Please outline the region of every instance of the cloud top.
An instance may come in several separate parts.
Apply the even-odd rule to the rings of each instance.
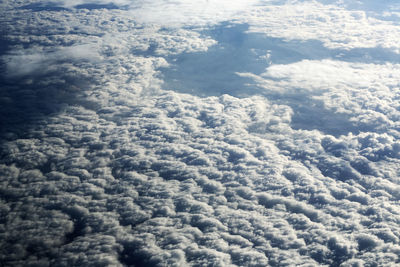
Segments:
[[[210,0],[202,2],[177,1],[135,2],[128,1],[54,2],[57,8],[32,8],[33,1],[3,3],[8,9],[7,20],[2,21],[6,30],[7,50],[1,55],[8,72],[1,75],[4,85],[0,91],[0,121],[7,127],[1,127],[0,152],[0,262],[7,266],[29,265],[48,266],[199,266],[205,265],[228,266],[329,266],[396,265],[399,261],[399,188],[398,169],[400,157],[398,94],[399,67],[396,57],[389,59],[373,52],[386,51],[388,55],[396,55],[398,26],[395,22],[368,16],[368,12],[347,9],[343,5],[313,1],[231,2]],[[247,79],[241,95],[228,90],[205,96],[180,92],[177,88],[165,88],[166,70],[177,68],[178,64],[189,68],[202,86],[207,86],[224,71],[233,71],[221,78],[239,75]],[[177,75],[176,85],[186,75]],[[194,58],[199,60],[192,64],[185,64]],[[222,85],[235,84],[235,79]],[[277,60],[283,54],[286,60]]]

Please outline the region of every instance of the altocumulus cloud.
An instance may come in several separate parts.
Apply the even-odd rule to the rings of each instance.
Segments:
[[[3,266],[317,266],[391,266],[399,264],[400,187],[398,165],[400,160],[398,89],[399,65],[395,60],[387,61],[379,55],[398,55],[398,25],[390,19],[398,14],[388,8],[385,21],[364,11],[313,1],[231,3],[216,1],[192,4],[186,1],[135,2],[127,1],[55,1],[47,3],[23,1],[2,3],[5,49],[2,53],[1,129],[0,150],[0,261]],[[241,72],[236,74],[247,79],[245,98],[227,94],[202,97],[163,89],[163,69],[174,67],[176,55],[207,55],[207,51],[220,45],[206,31],[211,28],[226,27],[219,24],[222,20],[249,25],[248,31],[275,38],[284,46],[292,40],[313,41],[326,48],[318,59],[301,58],[287,64],[268,61],[263,73]]]

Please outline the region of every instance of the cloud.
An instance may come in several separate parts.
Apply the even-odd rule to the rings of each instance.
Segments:
[[[212,0],[193,2],[185,0],[181,0],[179,1],[161,1],[156,3],[151,1],[143,1],[131,6],[130,8],[133,15],[137,16],[139,21],[162,24],[163,25],[196,25],[198,26],[210,24],[215,24],[219,22],[233,20],[251,8],[259,2],[257,1],[236,1]]]
[[[129,113],[104,120],[108,115],[92,115],[83,109],[70,109],[52,120],[64,130],[63,138],[83,148],[76,149],[70,148],[68,153],[60,151],[55,154],[53,169],[22,171],[18,176],[19,183],[35,184],[38,191],[50,198],[41,204],[63,212],[73,227],[65,231],[68,242],[58,245],[62,250],[55,256],[56,262],[92,262],[114,264],[124,263],[157,264],[163,262],[193,264],[207,262],[242,265],[275,263],[280,258],[289,264],[308,263],[328,264],[335,260],[343,262],[354,256],[358,250],[365,251],[379,247],[378,231],[367,230],[361,223],[373,214],[362,212],[364,206],[376,205],[377,201],[355,188],[347,179],[342,181],[340,173],[342,167],[338,167],[339,177],[327,162],[341,156],[324,140],[325,153],[317,133],[309,132],[284,142],[297,142],[304,138],[311,138],[314,149],[305,143],[290,148],[290,156],[307,147],[306,154],[314,150],[327,160],[309,166],[281,155],[285,151],[281,132],[268,135],[279,144],[277,149],[273,144],[264,154],[259,154],[256,144],[264,139],[257,134],[248,133],[245,128],[231,128],[232,117],[240,116],[242,123],[259,109],[259,97],[246,99],[247,105],[240,99],[227,96],[207,99],[208,103],[202,103],[199,98],[168,92],[157,97],[157,103],[165,108],[154,111],[154,101],[141,106],[140,116],[130,117]],[[54,127],[41,138],[43,144],[30,149],[42,151],[46,155],[54,152],[42,150],[48,142],[65,146],[60,140],[52,137],[60,128]],[[103,134],[87,138],[94,125],[86,120],[103,122]],[[194,120],[195,130],[187,132],[179,130],[185,120]],[[361,229],[368,232],[353,238],[341,231]],[[231,151],[241,151],[246,155],[233,165]],[[220,116],[228,118],[212,128],[204,120],[214,120]],[[358,175],[345,177],[360,186],[367,186]],[[15,154],[21,162],[19,169],[33,168],[26,164],[29,160]],[[194,115],[208,109],[215,110],[205,119]],[[196,158],[196,153],[209,159],[194,163],[188,156]],[[105,143],[111,150],[95,149],[94,144]],[[346,153],[357,149],[350,141],[340,140],[348,143]],[[175,104],[181,108],[168,118],[169,111]],[[386,223],[381,226],[389,233],[396,229]],[[274,158],[276,162],[256,160],[252,157]],[[61,119],[74,116],[70,127]],[[177,130],[181,135],[172,139],[165,139]],[[75,257],[77,251],[85,252],[85,256],[79,259]],[[377,211],[389,214],[385,207],[377,207]],[[220,139],[212,137],[219,133],[227,135]],[[205,146],[207,138],[215,144]],[[130,133],[138,133],[128,138],[121,138]],[[298,249],[304,251],[306,258],[298,253]],[[222,105],[223,109],[218,112],[214,108]],[[390,245],[394,237],[385,239]],[[339,191],[348,191],[340,198]],[[325,168],[334,172],[326,174]],[[46,219],[46,212],[39,212]],[[29,143],[19,141],[21,146]],[[90,254],[99,256],[95,260]],[[212,190],[206,185],[212,183]],[[130,131],[124,130],[129,124]]]
[[[326,59],[318,61],[304,60],[290,64],[281,64],[271,65],[262,76],[282,80],[290,80],[288,85],[292,86],[296,88],[301,88],[322,90],[330,88],[336,88],[340,90],[344,87],[371,88],[375,85],[382,85],[379,87],[392,87],[396,86],[396,78],[399,74],[399,66],[396,64],[371,64],[353,63],[335,60]]]
[[[134,16],[136,21],[143,23],[157,24],[169,27],[179,27],[185,25],[197,26],[220,23],[219,22],[232,20],[250,8],[258,4],[257,0],[246,1],[206,0],[194,2],[185,0],[173,1],[160,1],[156,2],[145,0],[138,1],[122,0],[93,0],[89,1],[75,0],[71,1],[61,0],[50,1],[46,4],[33,2],[29,4],[21,7],[41,11],[52,11],[77,8],[79,9],[84,8],[91,10],[96,9],[111,9],[118,8],[124,10],[128,10],[130,16]]]
[[[326,4],[319,3],[318,1],[295,1],[293,2],[287,2],[283,4],[262,6],[251,11],[251,15],[246,16],[246,21],[251,25],[250,31],[263,33],[269,36],[283,38],[289,40],[297,39],[300,40],[317,40],[322,42],[324,46],[331,49],[336,48],[350,49],[360,47],[380,47],[389,49],[399,54],[399,50],[394,40],[399,33],[396,23],[389,20],[383,20],[375,18],[358,9],[350,10],[336,5],[336,3]],[[390,10],[386,2],[383,10]]]
[[[374,64],[354,63],[328,59],[322,60],[304,60],[289,64],[274,64],[268,67],[264,73],[260,75],[248,73],[239,73],[238,75],[254,80],[249,84],[254,84],[261,89],[263,94],[276,98],[280,96],[277,101],[290,105],[293,109],[296,117],[292,117],[292,121],[295,125],[299,119],[301,124],[312,119],[317,123],[311,128],[337,135],[337,129],[345,129],[356,134],[360,131],[384,133],[396,125],[394,106],[391,99],[397,92],[398,65],[389,63],[383,64]],[[295,95],[302,100],[298,101],[285,97],[289,95]],[[313,112],[318,112],[318,118],[312,117]],[[307,102],[307,106],[302,106]],[[324,121],[319,121],[322,117]]]
[[[44,52],[38,52],[31,50],[19,51],[15,54],[10,54],[4,57],[4,60],[7,67],[7,76],[14,78],[21,76],[34,75],[44,75],[53,70],[54,65],[58,66],[64,62],[72,62],[89,61],[94,62],[99,61],[101,57],[94,45],[86,44],[84,45],[79,45],[63,48],[59,48],[58,51]]]
[[[361,13],[331,5],[325,6],[316,2],[266,3],[256,6],[234,3],[225,11],[221,11],[227,2],[194,3],[184,2],[136,2],[125,9],[91,9],[72,8],[82,2],[70,2],[69,10],[35,10],[11,8],[6,39],[15,42],[3,56],[9,71],[1,77],[7,84],[1,96],[7,108],[0,113],[9,123],[0,140],[0,209],[1,215],[0,248],[1,262],[5,265],[56,265],[65,266],[110,265],[114,266],[137,265],[219,265],[223,266],[310,265],[352,266],[371,263],[393,265],[399,261],[398,231],[399,207],[398,162],[399,158],[397,93],[398,65],[394,62],[372,62],[356,56],[356,60],[341,58],[291,58],[290,62],[274,63],[274,49],[269,50],[271,60],[263,73],[239,72],[248,78],[249,86],[260,89],[241,97],[219,93],[204,97],[164,89],[162,69],[172,67],[175,58],[183,54],[206,55],[209,47],[221,45],[204,31],[179,26],[215,24],[221,20],[239,19],[248,23],[251,31],[261,31],[261,26],[270,27],[267,35],[290,39],[319,39],[326,47],[326,54],[336,47],[344,50],[355,47],[382,46],[394,51],[396,46],[390,46],[390,34],[396,37],[397,25],[368,18]],[[54,97],[58,97],[52,113],[44,113],[29,124],[15,121],[14,113],[34,113],[27,107],[47,104]],[[363,22],[366,27],[358,36],[342,26],[337,34],[329,28],[338,21],[352,24],[357,30]],[[153,25],[141,24],[152,11],[157,11]],[[278,37],[276,50],[289,43]],[[287,18],[298,13],[300,26]],[[244,48],[258,53],[251,40]],[[220,27],[233,27],[232,22],[212,27],[215,32]],[[375,29],[379,29],[377,37],[368,39]],[[143,17],[136,19],[132,14],[143,12]],[[314,6],[321,16],[312,16]],[[114,5],[131,5],[123,0]],[[177,19],[165,18],[175,12]],[[93,1],[97,6],[110,2]],[[350,33],[348,42],[340,38]],[[278,32],[278,20],[283,31]]]

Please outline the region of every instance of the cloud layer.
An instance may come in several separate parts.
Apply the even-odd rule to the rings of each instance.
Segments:
[[[191,4],[185,1],[165,2],[92,1],[96,6],[79,7],[83,2],[54,1],[46,5],[31,1],[2,3],[8,19],[1,22],[6,30],[7,50],[2,51],[3,70],[0,114],[3,122],[0,143],[0,262],[5,266],[31,265],[50,266],[288,266],[351,266],[394,265],[399,263],[400,220],[398,165],[400,160],[398,89],[399,63],[355,54],[353,58],[329,55],[370,48],[397,54],[398,25],[392,21],[369,17],[365,11],[346,10],[344,6],[313,1],[265,2],[254,5],[231,2],[219,1]],[[249,63],[249,71],[235,73],[248,81],[241,98],[236,93],[205,96],[164,89],[163,70],[180,65],[181,55],[211,56],[207,52],[215,47],[232,51],[231,57],[252,55],[265,65],[265,70],[257,74]],[[277,45],[267,52],[240,39],[248,33],[234,36],[237,49],[225,47],[206,30],[214,29],[214,35],[227,33],[222,28],[246,22],[251,32],[270,36]],[[316,58],[307,58],[308,53],[299,53],[289,62],[275,62],[277,52],[290,50],[290,40],[297,40],[295,50],[308,49],[301,41],[313,40],[322,53]],[[179,14],[170,22],[164,14]],[[119,8],[104,8],[111,3]]]

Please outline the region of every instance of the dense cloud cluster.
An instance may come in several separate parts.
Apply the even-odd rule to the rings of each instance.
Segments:
[[[3,38],[0,109],[0,264],[6,266],[375,266],[392,266],[400,263],[400,172],[399,84],[400,70],[398,62],[380,56],[398,54],[398,25],[389,19],[382,20],[363,11],[343,11],[348,7],[314,1],[267,1],[243,4],[209,0],[210,6],[182,1],[163,1],[163,10],[155,2],[101,1],[56,1],[45,3],[30,1],[5,1],[0,7],[8,16],[0,22],[6,33]],[[290,62],[275,62],[274,50],[262,55],[250,51],[265,67],[262,73],[251,70],[235,73],[246,80],[243,94],[213,94],[202,96],[164,89],[163,70],[177,68],[178,55],[207,57],[207,51],[221,45],[208,34],[209,28],[230,27],[235,23],[248,23],[249,31],[273,37],[278,47],[289,51],[290,40],[299,40],[296,59]],[[302,42],[309,47],[307,40],[315,40],[319,58],[308,58],[309,52],[301,54]],[[154,10],[164,15],[145,18],[135,15],[150,14]],[[164,19],[168,14],[177,13],[178,20]],[[372,48],[385,54],[356,49]],[[231,6],[224,14],[220,6]],[[233,23],[220,26],[221,19]]]
[[[335,4],[323,4],[318,1],[292,1],[294,2],[282,5],[267,5],[266,7],[254,10],[251,15],[247,17],[253,31],[265,33],[270,36],[279,37],[289,40],[295,39],[302,40],[314,40],[318,42],[322,42],[325,46],[331,49],[338,48],[352,49],[359,48],[364,48],[389,49],[399,53],[399,48],[398,44],[395,40],[399,37],[400,31],[397,24],[390,18],[391,12],[381,12],[380,14],[385,15],[382,20],[361,10],[349,10]],[[393,12],[394,17],[398,15],[398,12]],[[391,6],[387,3],[387,10]],[[349,1],[336,1],[339,2],[351,2]]]

